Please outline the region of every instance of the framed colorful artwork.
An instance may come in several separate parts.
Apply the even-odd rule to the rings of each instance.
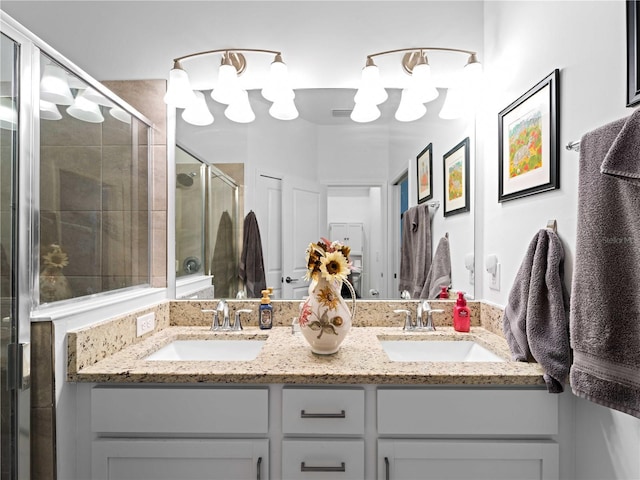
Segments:
[[[433,197],[433,181],[432,174],[433,170],[432,149],[432,144],[430,143],[416,156],[417,166],[418,204],[425,202]]]
[[[503,202],[559,188],[558,140],[559,136],[558,111],[559,69],[556,69],[545,78],[510,105],[499,113],[499,188],[498,201]]]
[[[640,2],[636,0],[630,0],[626,1],[627,41],[627,106],[631,107],[640,103],[640,34],[639,30],[640,18]]]
[[[470,176],[469,137],[467,137],[449,151],[443,156],[444,200],[444,217],[470,211]]]

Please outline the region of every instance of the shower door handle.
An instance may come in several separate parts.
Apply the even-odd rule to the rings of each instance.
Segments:
[[[285,282],[288,284],[298,282],[298,279],[290,278],[292,277],[288,276],[285,278]]]

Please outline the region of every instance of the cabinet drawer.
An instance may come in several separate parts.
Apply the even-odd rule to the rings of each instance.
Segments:
[[[307,435],[318,434],[349,435],[361,435],[364,431],[364,389],[309,389],[283,388],[282,415],[283,423],[282,428],[284,434],[303,434]]]
[[[382,435],[424,434],[433,435],[555,435],[558,431],[558,396],[549,394],[546,390],[448,389],[381,389],[377,393],[377,405],[378,433]]]
[[[364,440],[329,440],[325,441],[313,440],[283,440],[282,445],[282,472],[283,480],[308,479],[328,480],[339,479],[343,480],[350,479],[364,479]]]
[[[91,394],[91,424],[93,432],[104,433],[204,433],[217,434],[221,433],[264,434],[268,433],[268,388],[176,388],[154,387],[137,388],[115,387],[95,387]]]

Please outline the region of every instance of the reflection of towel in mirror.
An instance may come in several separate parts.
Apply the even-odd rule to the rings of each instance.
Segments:
[[[640,108],[630,116],[608,124],[584,135],[581,140],[578,194],[578,222],[571,308],[571,340],[574,356],[570,377],[573,393],[594,402],[640,418],[640,151]]]
[[[441,291],[441,286],[451,286],[451,264],[449,239],[446,236],[441,238],[439,242],[432,260],[429,272],[420,296],[421,299],[437,299]]]
[[[244,282],[247,292],[247,298],[260,298],[262,290],[266,289],[266,281],[264,269],[263,254],[260,233],[257,219],[254,212],[250,211],[245,218],[243,226],[243,248],[239,268],[239,278]]]
[[[568,375],[571,362],[568,329],[569,295],[564,285],[564,251],[560,240],[556,233],[549,229],[541,229],[531,241],[513,284],[503,316],[503,330],[512,353],[513,360],[526,362],[537,361],[544,371],[544,379],[550,393],[561,393],[564,388],[564,382]]]
[[[227,298],[234,295],[233,290],[233,283],[236,278],[236,274],[233,241],[233,222],[228,212],[224,211],[221,216],[216,237],[216,241],[212,258],[211,271],[213,275],[213,283],[215,287],[215,293],[218,298]]]
[[[400,270],[399,291],[407,290],[411,294],[411,298],[419,298],[425,283],[431,263],[431,230],[428,204],[424,203],[404,211],[402,222],[402,236]]]

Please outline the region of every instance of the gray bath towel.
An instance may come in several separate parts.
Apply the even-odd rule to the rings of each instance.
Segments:
[[[243,248],[239,268],[239,277],[245,284],[248,298],[260,298],[262,290],[266,290],[266,281],[264,268],[263,253],[259,228],[256,216],[254,212],[250,211],[245,218],[243,226]]]
[[[552,230],[542,229],[533,238],[527,250],[509,295],[503,318],[503,330],[512,353],[512,358],[517,361],[535,361],[540,364],[544,371],[544,379],[550,393],[559,393],[563,391],[565,381],[569,373],[571,363],[568,326],[569,322],[569,297],[563,281],[564,251],[560,239]]]
[[[428,204],[424,203],[417,206],[412,207],[403,214],[400,275],[399,291],[408,290],[412,298],[419,298],[425,283],[431,264],[431,230]]]
[[[570,376],[572,390],[577,395],[595,402],[640,418],[640,110],[636,110],[630,117],[613,122],[584,135],[581,140],[579,182],[578,223],[570,322],[571,336],[574,358]]]
[[[441,238],[436,249],[426,281],[420,296],[421,299],[437,299],[441,291],[441,286],[451,286],[451,262],[449,238],[446,236]]]

